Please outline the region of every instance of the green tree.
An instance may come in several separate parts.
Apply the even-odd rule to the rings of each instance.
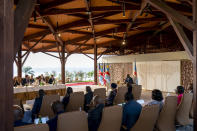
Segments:
[[[78,74],[79,76],[81,81],[83,81],[84,77],[84,73],[85,74],[83,71],[79,71]]]
[[[33,68],[29,66],[25,67],[23,67],[22,71],[24,71],[22,72],[26,74],[24,75],[29,75],[27,74],[31,75],[34,75],[35,72],[31,69]]]
[[[89,72],[87,74],[88,78],[92,78],[94,74],[94,71]]]

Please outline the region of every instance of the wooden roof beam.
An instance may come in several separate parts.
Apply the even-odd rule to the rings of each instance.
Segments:
[[[46,4],[41,5],[40,8],[42,10],[47,10],[55,7],[61,5],[74,1],[75,0],[56,0],[58,1],[53,1]]]
[[[189,19],[185,16],[181,14],[176,10],[167,5],[165,2],[158,0],[145,0],[154,7],[160,10],[168,16],[169,16],[174,20],[180,23],[190,30],[194,30],[197,29],[197,25],[192,22],[193,21]]]
[[[43,29],[48,29],[50,27],[41,25],[33,24],[28,24],[28,28],[32,28]]]

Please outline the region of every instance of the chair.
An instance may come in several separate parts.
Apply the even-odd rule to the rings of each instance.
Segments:
[[[159,105],[150,105],[152,106],[147,106],[143,107],[140,115],[139,118],[136,123],[131,129],[130,131],[153,131],[155,124],[159,114]]]
[[[124,97],[128,89],[125,87],[120,87],[117,89],[117,93],[115,97],[114,102],[115,104],[119,104],[124,103]]]
[[[57,131],[88,131],[88,122],[86,113],[83,111],[76,111],[74,112],[69,112],[61,114],[58,116]]]
[[[189,114],[190,118],[194,118],[194,103],[193,101],[191,107],[190,112],[190,116]]]
[[[103,109],[102,118],[100,125],[98,129],[98,131],[120,131],[121,124],[122,120],[122,107],[120,106],[110,106],[112,107],[107,107]]]
[[[137,85],[133,84],[132,87],[133,87],[132,90],[133,95],[135,100],[139,100],[141,98],[142,86],[141,85]]]
[[[76,111],[80,109],[80,108],[83,109],[84,103],[84,92],[75,92],[70,95],[70,99],[68,104],[66,108],[67,113],[68,112],[72,111]]]
[[[177,97],[175,96],[168,96],[167,98],[166,96],[165,103],[166,104],[164,104],[162,109],[159,115],[159,117],[157,121],[156,128],[160,131],[174,131],[176,130],[175,123],[176,112],[177,106]]]
[[[49,128],[47,124],[36,124],[38,125],[32,124],[34,125],[30,125],[17,127],[14,128],[14,131],[49,131]]]
[[[106,98],[106,89],[104,88],[96,88],[98,89],[94,89],[94,96],[97,95],[103,99],[104,101]]]
[[[60,96],[58,95],[46,95],[43,97],[42,104],[40,111],[40,115],[43,116],[48,116],[50,118],[54,117],[54,114],[51,108],[51,104],[55,101],[60,100]]]
[[[193,98],[193,94],[189,93],[185,94],[184,94],[180,104],[178,107],[176,117],[176,121],[178,125],[183,125],[181,126],[189,125],[190,123],[189,115],[192,103]]]

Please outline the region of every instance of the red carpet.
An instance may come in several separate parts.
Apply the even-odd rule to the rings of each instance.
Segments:
[[[87,85],[94,85],[94,82],[80,82],[78,83],[67,83],[66,86],[74,86]]]

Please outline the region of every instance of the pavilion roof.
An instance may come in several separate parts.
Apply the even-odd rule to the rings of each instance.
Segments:
[[[31,50],[33,52],[56,52],[61,51],[61,44],[65,43],[66,47],[65,51],[69,53],[75,53],[94,54],[94,44],[97,44],[98,50],[98,54],[125,54],[138,53],[167,52],[171,51],[184,50],[184,49],[166,16],[160,11],[149,5],[150,4],[143,6],[142,0],[92,0],[89,5],[88,0],[39,0],[39,2],[36,6],[36,8],[31,17],[23,39],[22,50]],[[190,18],[192,15],[192,6],[181,0],[164,0],[168,5],[186,16]],[[126,40],[126,44],[122,45],[122,40]],[[188,35],[191,33],[188,30]]]

